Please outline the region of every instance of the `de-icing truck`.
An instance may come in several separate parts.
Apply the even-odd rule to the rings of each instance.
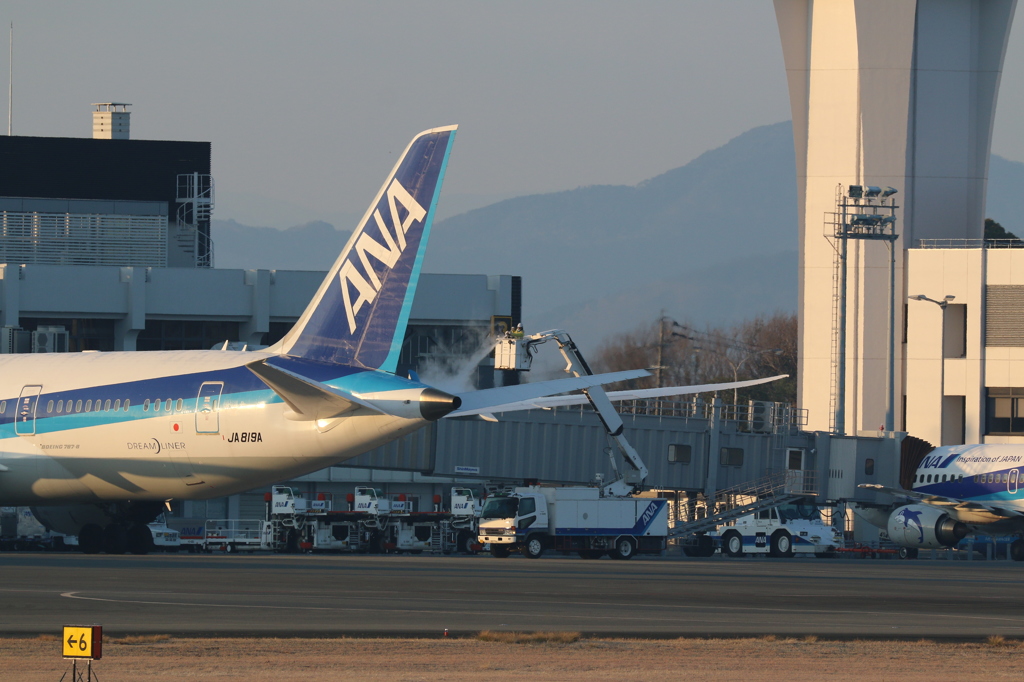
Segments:
[[[610,439],[614,441],[629,470],[620,473],[612,448],[607,449],[615,475],[614,479],[595,487],[565,486],[534,486],[515,488],[514,492],[489,498],[483,508],[478,525],[478,541],[489,546],[493,557],[506,557],[513,551],[521,551],[526,557],[537,558],[547,549],[578,553],[581,557],[596,559],[606,554],[617,559],[628,559],[638,553],[660,553],[665,547],[668,534],[667,500],[633,495],[649,471],[624,434],[624,424],[601,385],[582,387],[586,399],[597,413]],[[567,363],[565,371],[581,377],[593,374],[569,335],[560,329],[518,338],[511,334],[497,341],[495,349],[495,369],[528,371],[537,346],[553,340]]]
[[[665,548],[668,531],[667,500],[647,497],[602,497],[600,489],[592,487],[529,486],[517,488],[512,493],[489,498],[483,508],[479,523],[479,543],[489,543],[492,556],[504,558],[514,551],[520,551],[529,558],[539,558],[546,549],[577,553],[584,558],[596,559],[606,554],[615,559],[626,560],[639,553],[659,554]]]

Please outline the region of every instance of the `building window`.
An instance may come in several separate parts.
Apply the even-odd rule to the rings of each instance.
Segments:
[[[147,320],[144,330],[139,333],[135,347],[140,351],[161,350],[180,350],[199,349],[208,350],[227,341],[239,340],[239,322],[207,321],[161,320]]]
[[[869,458],[865,460],[864,469],[864,474],[868,476],[874,475],[875,460],[873,458]]]
[[[732,448],[725,447],[721,448],[720,459],[722,466],[742,467],[743,461],[744,452],[742,448]]]
[[[69,332],[67,351],[72,352],[91,350],[108,352],[114,351],[115,343],[115,320],[79,318],[23,318],[19,319],[21,327],[26,330],[35,330],[41,326],[60,326]]]
[[[988,435],[1003,435],[1024,434],[1024,388],[987,388],[986,433]]]
[[[670,444],[668,447],[668,461],[671,463],[690,464],[692,455],[692,446],[688,444]]]
[[[943,358],[962,358],[967,356],[967,306],[963,304],[948,304],[943,313]]]

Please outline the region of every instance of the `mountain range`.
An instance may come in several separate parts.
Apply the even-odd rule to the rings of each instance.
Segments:
[[[795,168],[791,123],[785,122],[753,129],[681,166],[634,186],[589,186],[567,191],[511,198],[436,222],[424,265],[424,272],[510,274],[523,276],[523,317],[527,330],[565,328],[587,352],[615,333],[629,331],[664,314],[693,326],[733,323],[760,313],[795,312],[797,296],[797,222]],[[350,233],[318,221],[284,230],[246,226],[233,221],[213,221],[217,267],[320,270],[329,269]],[[1024,231],[1024,164],[992,155],[987,214],[1018,235]]]

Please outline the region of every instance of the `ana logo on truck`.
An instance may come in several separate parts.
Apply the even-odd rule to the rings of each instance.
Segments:
[[[651,502],[641,517],[641,526],[646,529],[649,524],[658,511],[660,507],[656,502]]]

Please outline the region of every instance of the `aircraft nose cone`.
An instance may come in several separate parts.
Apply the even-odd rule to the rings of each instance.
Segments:
[[[435,421],[458,409],[462,404],[461,398],[433,388],[427,388],[422,391],[419,398],[420,411],[423,418],[429,421]]]

